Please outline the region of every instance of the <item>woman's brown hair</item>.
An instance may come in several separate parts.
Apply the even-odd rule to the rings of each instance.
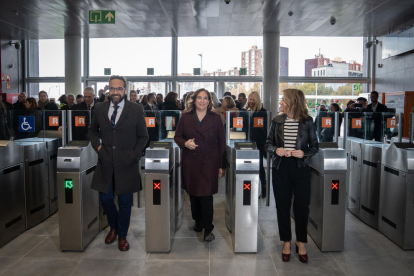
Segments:
[[[39,107],[37,102],[35,98],[30,97],[25,100],[28,102],[29,102],[30,106],[29,110],[37,109]]]
[[[236,105],[232,97],[230,96],[226,96],[223,98],[223,102],[224,100],[227,104],[226,108],[228,109],[230,108],[234,108]]]
[[[282,100],[286,103],[283,113],[294,117],[290,119],[294,119],[298,120],[303,119],[309,116],[306,100],[304,94],[301,90],[295,89],[287,89],[283,90],[283,96]]]
[[[178,96],[178,95],[175,91],[171,91],[169,92],[168,92],[164,99],[164,102],[169,102],[176,103]]]
[[[210,95],[209,91],[203,88],[199,88],[201,89],[196,90],[189,101],[188,102],[188,106],[190,110],[194,109],[195,107],[194,101],[195,102],[199,94],[199,93],[204,92],[207,94],[209,102],[207,109],[211,110],[213,105],[212,102],[211,93]]]

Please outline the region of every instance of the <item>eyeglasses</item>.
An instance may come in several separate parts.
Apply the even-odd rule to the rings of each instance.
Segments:
[[[118,88],[113,87],[109,87],[109,91],[112,92],[114,92],[116,89],[117,92],[121,92],[125,90],[125,88],[123,87],[116,87]]]

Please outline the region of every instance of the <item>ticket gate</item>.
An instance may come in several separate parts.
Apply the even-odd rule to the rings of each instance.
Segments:
[[[145,171],[145,212],[146,218],[145,222],[146,238],[146,248],[147,252],[167,253],[170,252],[173,239],[176,228],[175,224],[176,220],[175,185],[175,177],[174,173],[175,159],[175,151],[172,142],[151,142],[150,147],[146,150]]]
[[[175,187],[175,224],[176,230],[180,227],[182,222],[183,216],[183,209],[184,193],[184,189],[182,189],[181,184],[181,150],[175,143],[174,145],[174,149],[175,163],[174,167],[175,181],[174,179]]]
[[[57,177],[59,201],[59,228],[60,250],[65,251],[83,251],[86,247],[99,232],[99,193],[91,188],[92,180],[96,166],[98,157],[96,152],[92,147],[89,141],[71,141],[65,146],[58,149],[57,168]]]
[[[362,154],[363,139],[353,138],[355,139],[350,140],[350,145],[351,149],[350,154],[349,179],[348,177],[349,182],[348,193],[348,208],[355,216],[359,217],[360,211],[360,202],[361,180]]]
[[[414,184],[414,147],[412,143],[392,143],[389,148],[384,150],[382,157],[380,193],[379,216],[379,231],[403,249],[414,249]]]
[[[2,140],[0,143],[0,183],[1,187],[0,200],[0,248],[2,246],[26,230],[25,203],[24,171],[23,148],[10,141]]]
[[[309,222],[307,229],[308,233],[318,247],[323,251],[342,251],[344,248],[345,222],[345,204],[346,176],[347,170],[346,151],[338,147],[336,143],[320,143],[318,153],[309,159],[309,163],[311,170],[311,186]]]
[[[230,204],[231,208],[230,212],[231,220],[225,222],[230,225],[232,236],[233,248],[235,253],[257,253],[258,208],[259,184],[259,161],[260,156],[259,151],[256,147],[256,143],[252,142],[235,142],[232,149],[233,165],[233,170],[228,173],[232,175],[232,187],[231,189],[232,195]],[[228,202],[225,203],[227,207]]]
[[[24,142],[35,142],[33,143],[42,142],[46,142],[47,153],[47,157],[46,162],[48,169],[48,173],[49,205],[49,215],[56,213],[58,209],[58,202],[57,179],[57,155],[58,147],[61,146],[61,139],[53,138],[29,138],[25,139],[21,139],[17,141]]]
[[[379,143],[375,144],[362,144],[362,155],[360,196],[360,202],[359,219],[374,228],[378,229],[379,195],[380,191],[381,171],[381,161],[383,149],[388,147],[390,145],[386,145]]]
[[[13,142],[18,146],[22,146],[24,157],[23,155],[25,170],[24,168],[25,188],[26,220],[26,229],[30,229],[49,217],[50,213],[49,207],[50,205],[49,197],[48,174],[48,157],[46,143],[41,141],[37,142],[25,142],[18,140]]]

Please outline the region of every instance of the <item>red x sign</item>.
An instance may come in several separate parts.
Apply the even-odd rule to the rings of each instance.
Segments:
[[[339,188],[338,187],[338,183],[332,183],[332,190],[336,190],[334,189],[338,190]]]
[[[250,185],[252,184],[244,184],[244,190],[250,190]]]
[[[158,190],[162,189],[160,187],[161,183],[154,183],[154,190],[158,189]]]

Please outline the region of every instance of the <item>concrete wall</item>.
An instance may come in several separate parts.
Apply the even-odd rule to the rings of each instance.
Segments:
[[[4,74],[5,76],[10,75],[11,79],[11,82],[1,81],[1,89],[2,94],[7,93],[17,94],[23,91],[23,82],[24,78],[23,71],[23,57],[24,59],[23,51],[23,47],[18,51],[15,47],[8,44],[10,40],[2,38],[0,39],[1,47],[0,53],[1,57],[1,74]],[[7,83],[10,83],[12,89],[7,89]],[[6,100],[6,95],[3,95],[3,99]],[[12,69],[9,65],[13,65]],[[15,39],[13,42],[17,42]],[[11,102],[11,100],[8,101]]]
[[[382,60],[382,37],[377,39],[381,42],[376,46],[377,53],[376,51],[375,74],[375,90],[379,92],[413,91],[414,91],[414,51],[409,52],[402,55],[393,57],[386,59]],[[378,68],[378,64],[382,64],[382,68]]]

